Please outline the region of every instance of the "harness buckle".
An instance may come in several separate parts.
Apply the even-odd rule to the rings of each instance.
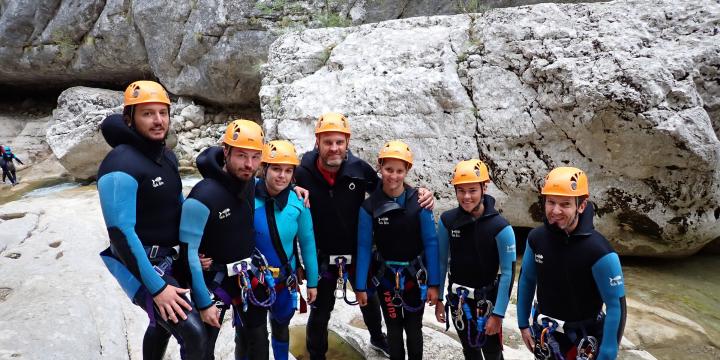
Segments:
[[[151,247],[150,252],[148,257],[151,259],[155,259],[156,258],[160,247],[158,245],[154,245],[152,246]]]
[[[153,268],[160,277],[164,276],[165,272],[162,268],[156,265],[153,265]]]

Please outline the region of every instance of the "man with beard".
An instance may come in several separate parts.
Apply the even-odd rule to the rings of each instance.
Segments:
[[[215,344],[225,312],[229,307],[233,308],[235,332],[235,359],[265,359],[269,357],[267,323],[267,309],[273,305],[276,296],[273,277],[264,254],[256,249],[254,222],[255,194],[256,183],[255,174],[260,164],[264,140],[264,135],[260,126],[252,121],[240,119],[229,124],[223,138],[223,146],[210,147],[198,156],[197,165],[204,179],[194,186],[182,208],[180,231],[181,252],[188,261],[193,295],[203,321],[207,324],[208,340],[207,359],[213,359]],[[204,254],[203,266],[199,255]],[[302,193],[301,189],[295,188],[296,193]],[[203,272],[204,267],[210,271]]]
[[[102,122],[101,129],[106,140],[112,148],[99,167],[97,185],[102,209],[110,240],[110,247],[101,253],[103,261],[133,302],[147,312],[150,322],[143,340],[143,359],[162,359],[171,334],[175,336],[180,346],[183,359],[202,359],[205,351],[206,333],[199,315],[193,307],[188,294],[189,290],[181,288],[173,273],[178,255],[178,233],[182,200],[182,188],[176,156],[164,145],[169,128],[169,113],[170,101],[166,92],[160,84],[150,81],[136,81],[125,90],[123,115],[111,115]]]
[[[312,359],[324,359],[328,346],[328,324],[336,299],[342,299],[353,306],[357,303],[347,299],[346,290],[348,279],[354,281],[354,257],[357,247],[358,214],[366,195],[371,193],[377,188],[379,181],[376,171],[366,162],[352,154],[348,148],[351,133],[347,119],[343,114],[330,112],[320,116],[315,126],[316,142],[315,149],[305,154],[295,173],[297,184],[310,191],[311,212],[314,229],[321,278],[318,283],[316,303],[311,309],[307,326],[307,348]],[[389,358],[389,349],[387,340],[381,329],[381,316],[380,303],[373,285],[367,287],[368,304],[361,307],[363,318],[371,337],[371,346]],[[422,207],[432,209],[434,202],[431,191],[421,188],[419,192],[419,201]]]

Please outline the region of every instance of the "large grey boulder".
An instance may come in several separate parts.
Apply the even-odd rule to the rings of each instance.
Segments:
[[[48,144],[57,158],[73,177],[79,180],[91,179],[96,176],[99,163],[111,149],[98,129],[101,123],[109,114],[122,112],[123,97],[121,92],[116,91],[83,87],[73,87],[63,92],[58,98],[58,106],[53,112],[53,121],[49,124],[46,135]]]
[[[117,91],[85,87],[73,87],[63,92],[58,98],[58,106],[53,112],[53,119],[48,125],[46,135],[47,142],[53,153],[75,180],[87,180],[95,178],[99,164],[105,156],[111,150],[100,131],[100,124],[109,115],[115,113],[123,113],[123,92]],[[185,121],[180,112],[192,107],[190,111],[185,111],[195,120],[204,113],[204,108],[198,105],[178,106],[173,102],[171,106],[171,126],[166,142],[168,147],[173,149],[178,142],[178,135],[174,123],[181,123]]]
[[[418,159],[412,171],[413,183],[430,187],[440,195],[439,211],[456,206],[449,182],[453,165],[462,158],[479,157],[489,163],[494,184],[491,193],[498,198],[501,210],[514,226],[539,226],[543,214],[538,204],[538,189],[546,173],[553,167],[568,165],[580,167],[590,175],[592,199],[597,205],[596,227],[607,236],[621,254],[647,256],[682,256],[692,254],[720,235],[720,142],[718,138],[720,46],[717,23],[720,19],[720,5],[713,1],[620,1],[596,4],[549,4],[490,10],[482,14],[408,19],[344,28],[310,30],[283,35],[272,45],[260,95],[263,119],[269,136],[292,139],[302,152],[313,147],[312,126],[319,113],[336,110],[349,115],[353,131],[350,147],[372,164],[382,142],[396,137],[408,141]]]

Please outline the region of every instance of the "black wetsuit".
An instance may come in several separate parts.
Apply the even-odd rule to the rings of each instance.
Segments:
[[[538,305],[535,316],[542,315],[565,322],[563,333],[555,332],[555,337],[564,356],[573,358],[577,344],[585,334],[595,337],[600,343],[596,360],[616,359],[620,341],[623,333],[626,315],[624,285],[622,272],[618,256],[605,238],[595,230],[592,221],[594,210],[592,204],[588,203],[586,209],[579,217],[578,225],[570,235],[545,221],[544,225],[534,229],[529,233],[518,285],[518,324],[521,329],[529,327],[531,303],[536,289]],[[605,303],[607,314],[603,317],[601,312]],[[536,333],[541,329],[533,324],[533,329]]]
[[[330,185],[320,172],[317,166],[319,154],[317,149],[304,154],[301,165],[295,171],[296,184],[310,191],[311,211],[321,275],[317,290],[317,297],[308,319],[307,330],[307,348],[312,359],[324,359],[327,351],[328,324],[335,302],[334,292],[338,274],[335,264],[329,264],[329,255],[355,255],[357,246],[357,229],[358,213],[366,194],[371,192],[378,186],[378,176],[371,166],[348,151],[347,155],[335,177],[334,185]],[[368,293],[368,305],[361,308],[365,323],[374,342],[382,339],[380,304],[372,286]],[[347,269],[354,275],[354,261]]]
[[[438,229],[440,260],[442,271],[441,278],[445,279],[445,270],[448,266],[449,258],[448,313],[454,315],[446,321],[452,321],[461,340],[464,355],[466,360],[487,359],[502,359],[501,332],[495,335],[483,337],[482,333],[478,333],[476,323],[468,321],[467,316],[456,317],[459,303],[457,286],[473,290],[473,299],[466,299],[467,308],[462,311],[471,314],[472,319],[477,320],[477,311],[478,301],[489,300],[494,304],[491,312],[484,314],[486,321],[489,315],[504,317],[513,283],[516,254],[515,238],[512,228],[495,208],[495,199],[486,193],[483,197],[484,212],[480,217],[475,218],[460,207],[442,213]]]
[[[213,304],[208,292],[208,287],[217,294],[223,290],[235,305],[233,309],[235,319],[235,358],[267,359],[269,355],[269,344],[266,322],[267,308],[248,303],[247,311],[242,311],[242,298],[237,276],[227,276],[226,265],[251,257],[255,249],[254,228],[253,224],[255,183],[253,179],[247,182],[241,181],[231,176],[223,169],[224,163],[223,149],[217,146],[208,148],[197,157],[197,166],[204,179],[195,185],[183,205],[180,232],[181,250],[189,262],[193,294],[193,298],[201,310],[206,309]],[[214,359],[213,353],[219,329],[208,325],[207,327],[209,338],[208,359]],[[213,259],[213,271],[203,272],[200,267],[198,252]],[[260,299],[266,299],[265,287],[256,287],[254,293]],[[224,306],[221,313],[221,320],[228,306]],[[222,280],[218,282],[216,276],[221,276]]]
[[[388,197],[380,187],[364,202],[359,213],[356,291],[365,291],[373,246],[377,248],[375,257],[378,261],[379,268],[374,277],[378,284],[377,289],[382,301],[382,309],[387,329],[391,360],[405,360],[405,345],[409,360],[422,359],[423,348],[422,321],[426,296],[422,295],[428,286],[436,287],[440,286],[440,274],[437,236],[432,212],[419,206],[417,189],[406,187],[402,194],[396,198]],[[422,285],[418,280],[417,274],[424,266],[425,272]],[[403,332],[407,337],[404,345],[403,341]]]
[[[121,115],[111,115],[103,121],[101,128],[107,142],[113,149],[104,159],[98,170],[98,190],[103,213],[110,240],[110,247],[101,254],[103,260],[130,298],[148,313],[151,323],[146,331],[143,343],[143,358],[148,359],[162,359],[171,333],[181,346],[182,359],[202,359],[205,351],[206,332],[195,306],[191,312],[186,311],[187,320],[180,319],[177,324],[170,321],[163,321],[151,297],[163,292],[167,285],[181,286],[176,277],[183,272],[172,259],[175,254],[172,247],[177,247],[182,199],[181,184],[176,156],[161,142],[152,142],[142,137],[125,124]]]

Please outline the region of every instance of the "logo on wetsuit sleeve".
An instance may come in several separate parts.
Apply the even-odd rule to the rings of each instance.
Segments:
[[[378,221],[378,225],[389,225],[389,218],[387,217],[380,217],[376,220]]]
[[[516,251],[516,245],[514,244],[512,245],[507,245],[506,248],[506,252],[509,253],[515,253]]]
[[[611,278],[609,278],[609,282],[610,286],[618,286],[623,284],[622,275],[619,275]]]
[[[219,212],[219,219],[224,219],[230,216],[231,214],[230,209],[228,208],[225,209]]]
[[[535,262],[539,264],[542,264],[543,262],[543,255],[541,254],[535,254]]]
[[[455,238],[459,238],[461,237],[461,233],[460,230],[451,230],[451,237]]]
[[[160,186],[164,185],[164,183],[161,177],[156,177],[156,178],[151,180],[152,184],[153,187],[156,188]]]

